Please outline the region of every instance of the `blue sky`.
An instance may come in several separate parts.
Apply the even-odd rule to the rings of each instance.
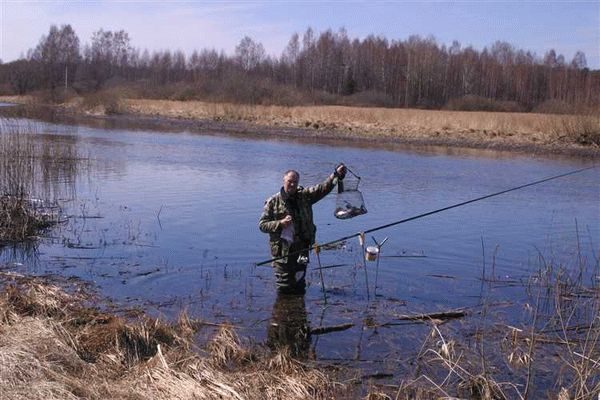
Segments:
[[[370,34],[380,35],[390,39],[406,40],[409,35],[434,36],[440,44],[450,45],[455,39],[465,47],[470,45],[480,50],[498,40],[509,42],[516,47],[534,52],[539,56],[553,48],[569,62],[577,50],[585,51],[588,67],[600,69],[600,0],[588,1],[375,1],[224,1],[220,2],[198,1],[108,1],[52,1],[0,0],[0,59],[6,62],[16,59],[38,43],[41,36],[47,33],[51,24],[72,24],[82,43],[89,42],[92,33],[100,28],[107,30],[125,29],[130,35],[133,46],[150,50],[179,49],[189,54],[195,49],[212,48],[231,54],[242,37],[247,35],[263,44],[268,54],[279,56],[294,32],[302,34],[310,25],[317,33],[329,28],[335,31],[344,26],[351,38],[363,38]]]

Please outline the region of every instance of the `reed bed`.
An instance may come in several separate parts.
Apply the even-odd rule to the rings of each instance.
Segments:
[[[49,135],[40,135],[36,124],[25,124],[18,120],[0,119],[0,244],[10,242],[20,242],[34,237],[60,220],[60,210],[56,201],[65,191],[73,190],[72,185],[80,167],[87,160],[78,155],[75,137],[64,136],[59,138]]]
[[[333,398],[342,396],[344,388],[322,373],[291,358],[285,352],[271,353],[265,349],[243,347],[235,333],[226,326],[220,329],[204,348],[197,348],[194,342],[194,334],[203,324],[199,321],[192,321],[183,314],[175,325],[146,317],[132,318],[120,317],[83,304],[92,302],[91,296],[79,290],[64,290],[53,284],[37,278],[3,274],[4,288],[0,295],[0,399],[93,399],[116,398],[141,399],[279,399]]]
[[[518,399],[524,400],[537,398],[560,399],[595,399],[600,393],[600,257],[588,263],[579,252],[573,265],[556,264],[539,255],[539,269],[522,285],[527,295],[523,305],[522,324],[508,325],[485,300],[478,314],[480,318],[465,322],[457,331],[440,320],[430,320],[430,332],[425,338],[415,359],[415,376],[402,378],[394,397],[404,399],[423,398]],[[484,277],[483,282],[490,290],[503,283],[501,279]]]

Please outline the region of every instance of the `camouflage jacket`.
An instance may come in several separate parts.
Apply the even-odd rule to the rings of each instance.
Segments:
[[[296,193],[292,196],[287,195],[282,188],[275,194],[266,200],[259,222],[259,229],[263,232],[269,234],[269,241],[272,257],[285,257],[278,262],[286,263],[290,245],[286,240],[281,239],[282,226],[279,221],[289,214],[292,218],[295,233],[294,238],[294,243],[298,243],[303,247],[307,247],[314,244],[316,235],[316,227],[313,221],[312,205],[326,196],[334,187],[337,183],[337,179],[331,174],[326,180],[317,185],[306,188],[299,186]]]

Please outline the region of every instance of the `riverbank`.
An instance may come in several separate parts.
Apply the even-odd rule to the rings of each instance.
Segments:
[[[0,291],[0,364],[0,380],[0,398],[53,398],[44,391],[57,389],[55,398],[195,398],[209,391],[231,399],[237,397],[217,391],[225,385],[245,398],[266,398],[272,381],[294,379],[287,373],[272,372],[269,360],[280,361],[276,354],[254,350],[245,344],[258,343],[258,350],[285,342],[308,354],[300,363],[305,370],[327,374],[330,382],[344,383],[348,398],[559,398],[593,399],[599,393],[598,260],[592,244],[599,242],[596,228],[597,178],[590,174],[516,196],[470,213],[451,215],[435,224],[391,232],[386,254],[410,258],[387,258],[373,286],[357,244],[320,254],[325,262],[346,263],[346,269],[325,270],[322,282],[328,302],[323,303],[315,264],[308,275],[312,286],[304,301],[286,305],[274,297],[272,270],[247,267],[264,256],[265,247],[254,245],[256,213],[283,166],[300,153],[308,176],[318,176],[336,149],[328,146],[299,146],[291,140],[238,140],[232,137],[93,129],[71,126],[5,122],[34,143],[53,143],[18,159],[38,160],[48,167],[48,173],[34,165],[31,183],[59,182],[72,190],[67,197],[83,200],[65,204],[66,226],[54,232],[30,255],[8,247],[0,260],[0,274],[57,274],[69,283],[82,278],[98,292],[139,311],[134,315],[86,296],[76,287],[61,294],[54,281],[18,282],[16,290]],[[547,161],[453,157],[426,157],[398,152],[365,152],[359,147],[338,149],[358,165],[356,171],[366,171],[370,213],[389,210],[386,216],[439,208],[439,201],[450,204],[518,182],[556,174],[556,170],[579,162],[560,163]],[[240,335],[229,363],[212,370],[211,340],[219,328],[229,323],[236,325],[225,339]],[[129,115],[84,117],[107,127],[129,121],[198,127],[210,125],[195,120]],[[164,315],[173,323],[186,308],[195,322],[170,328],[141,314]],[[85,164],[65,164],[66,159],[80,159],[93,156],[90,173],[85,173]],[[323,224],[323,238],[338,236],[343,227]],[[298,398],[344,398],[340,395],[316,392]],[[294,387],[285,386],[274,398],[290,398]],[[287,334],[299,326],[308,329],[312,336]],[[254,367],[270,373],[253,382]],[[6,157],[4,170],[12,171],[17,162]],[[400,194],[403,199],[403,210],[392,210]],[[239,251],[232,251],[230,239],[239,240]],[[58,117],[82,118],[65,110]],[[239,135],[247,135],[247,124],[241,122]],[[5,155],[28,154],[9,148]],[[200,338],[187,336],[200,326]],[[150,323],[130,324],[135,316]],[[249,181],[253,190],[239,191]],[[21,317],[2,322],[5,315]],[[43,321],[28,325],[38,315]],[[41,324],[42,334],[31,334]],[[21,176],[13,182],[28,182]]]
[[[176,323],[171,324],[127,311],[102,311],[88,286],[76,281],[60,281],[0,272],[0,399],[93,399],[116,398],[141,399],[223,399],[307,399],[344,398],[347,388],[312,366],[293,359],[284,350],[275,351],[242,343],[232,328],[190,319],[183,314]],[[202,329],[214,330],[212,338],[199,349],[193,337]]]
[[[235,133],[306,138],[318,140],[339,140],[351,142],[376,143],[380,145],[393,144],[424,146],[439,146],[516,151],[531,154],[561,154],[585,157],[594,157],[600,155],[600,116],[584,115],[579,116],[523,113],[471,112],[329,106],[286,107],[217,103],[139,99],[127,99],[92,102],[77,98],[57,107],[63,113],[89,118],[132,121],[136,120],[146,125],[174,127],[196,131],[217,131]],[[22,104],[34,104],[32,97],[0,97],[0,101]]]
[[[364,372],[346,365],[309,356],[301,359],[293,358],[290,346],[273,348],[243,340],[229,324],[189,318],[184,311],[175,323],[149,317],[140,310],[123,308],[97,296],[91,284],[75,279],[52,277],[36,277],[0,271],[0,399],[93,399],[116,398],[139,399],[345,399],[360,398],[375,399],[404,398],[408,399],[453,398],[509,399],[535,397],[584,399],[595,398],[600,392],[598,354],[600,335],[598,324],[598,288],[571,279],[576,275],[550,268],[532,276],[529,287],[533,301],[537,298],[532,320],[518,326],[506,325],[497,304],[486,304],[480,312],[465,309],[444,313],[397,315],[395,324],[427,324],[430,330],[415,344],[420,351],[406,359],[417,372],[406,373]],[[362,329],[386,329],[386,323],[379,326],[373,318]],[[483,278],[487,285],[497,285],[503,282],[491,276]],[[201,332],[209,340],[200,342],[196,339]]]

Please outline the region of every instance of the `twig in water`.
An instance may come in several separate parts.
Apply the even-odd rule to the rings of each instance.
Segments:
[[[459,318],[463,317],[467,315],[467,311],[463,310],[452,310],[454,311],[441,312],[424,314],[406,315],[400,315],[395,318],[401,320],[423,320],[442,319],[440,320]]]
[[[157,214],[157,218],[159,225],[159,226],[161,230],[163,229],[160,218],[160,215],[162,211],[163,205],[161,205]]]
[[[332,264],[334,265],[329,265],[316,268],[313,269],[316,270],[323,270],[328,269],[342,267],[351,265],[349,264]]]
[[[330,326],[324,326],[318,327],[311,329],[310,333],[313,335],[317,335],[326,334],[332,332],[343,331],[351,328],[355,325],[352,323],[347,323],[343,324]]]

